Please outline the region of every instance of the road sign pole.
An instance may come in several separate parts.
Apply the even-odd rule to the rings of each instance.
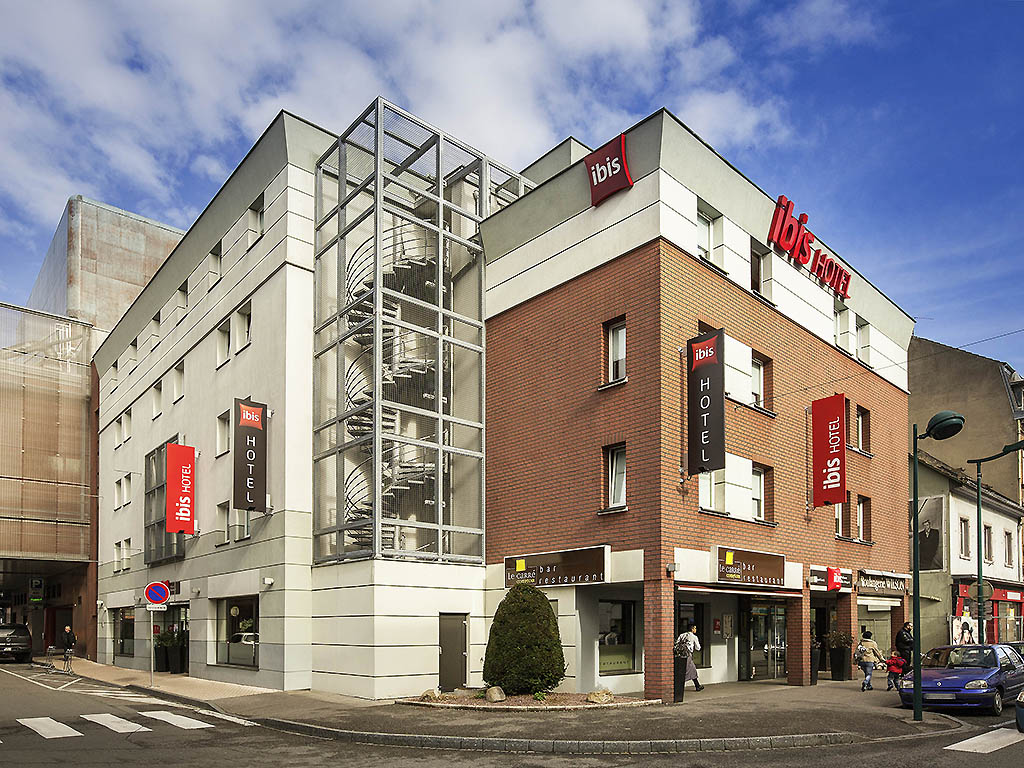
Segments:
[[[150,652],[150,687],[154,688],[154,672],[155,660],[154,637],[154,611],[148,611],[150,618],[150,630],[149,634]]]

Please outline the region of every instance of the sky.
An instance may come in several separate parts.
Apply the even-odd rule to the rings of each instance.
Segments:
[[[378,93],[507,164],[520,169],[570,134],[594,147],[665,106],[773,197],[786,193],[807,214],[814,233],[917,320],[917,334],[955,346],[1008,334],[967,348],[1024,370],[1024,331],[1022,285],[1024,222],[1024,2],[1017,0],[878,2],[870,0],[607,0],[310,2],[297,0],[64,3],[10,3],[0,32],[0,302],[25,303],[68,196],[80,194],[186,229],[281,108],[340,133]]]

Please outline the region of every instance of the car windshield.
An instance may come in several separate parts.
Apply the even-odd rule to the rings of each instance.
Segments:
[[[953,647],[932,649],[922,659],[922,667],[927,668],[955,668],[972,667],[989,668],[997,666],[995,655],[991,648],[979,647]]]
[[[17,635],[29,635],[27,628],[21,625],[0,625],[0,637],[5,637]]]

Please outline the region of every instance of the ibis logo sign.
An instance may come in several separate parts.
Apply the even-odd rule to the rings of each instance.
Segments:
[[[845,299],[850,297],[849,290],[851,275],[839,262],[819,249],[811,249],[816,239],[814,234],[806,227],[808,216],[805,212],[794,218],[794,203],[782,194],[778,199],[766,242],[776,245],[790,257],[797,266],[807,266],[812,275],[834,292],[836,296]]]
[[[265,513],[267,509],[266,498],[267,474],[267,432],[264,428],[267,406],[263,404],[236,399],[234,406],[234,442],[233,505],[234,509],[255,511]]]
[[[616,192],[631,187],[633,183],[626,160],[626,142],[624,133],[620,135],[593,152],[584,159],[584,165],[588,173],[591,191],[592,206],[596,206]]]

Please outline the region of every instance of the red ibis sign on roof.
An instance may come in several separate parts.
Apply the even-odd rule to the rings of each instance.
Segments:
[[[768,243],[777,245],[792,258],[795,263],[808,266],[810,272],[838,296],[845,299],[849,297],[850,272],[843,267],[839,262],[819,249],[812,250],[811,246],[815,241],[815,236],[806,226],[809,216],[804,212],[797,217],[793,217],[794,205],[785,195],[779,195],[767,239]]]
[[[584,158],[584,165],[588,173],[591,190],[592,206],[596,206],[619,190],[631,187],[633,183],[626,161],[625,135],[621,134]]]

